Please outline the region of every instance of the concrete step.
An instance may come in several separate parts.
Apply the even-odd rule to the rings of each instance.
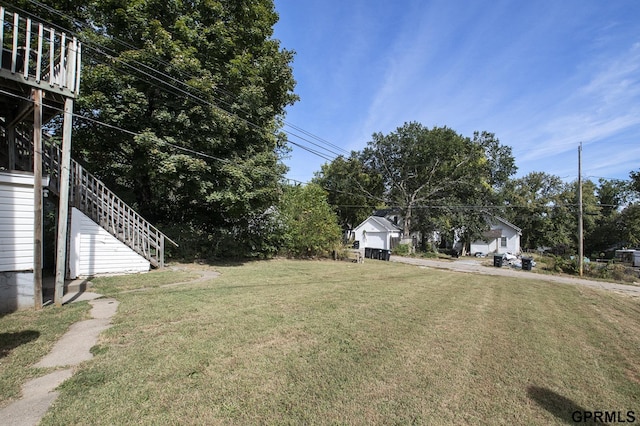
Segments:
[[[79,295],[84,293],[88,293],[91,286],[91,281],[87,278],[81,278],[83,279],[65,280],[63,291],[63,296],[75,295]],[[55,294],[55,276],[47,276],[43,278],[43,304],[45,305],[53,303]],[[68,297],[64,298],[68,300]]]

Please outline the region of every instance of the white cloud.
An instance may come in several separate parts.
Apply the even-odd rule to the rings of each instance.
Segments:
[[[549,108],[546,120],[529,130],[536,135],[530,140],[535,143],[520,160],[527,161],[548,157],[572,149],[580,142],[587,144],[600,142],[613,137],[626,130],[640,125],[640,44],[637,43],[617,57],[608,58],[606,67],[594,70],[583,85],[566,94],[566,99],[559,103],[557,107]],[[583,71],[586,75],[590,70]]]

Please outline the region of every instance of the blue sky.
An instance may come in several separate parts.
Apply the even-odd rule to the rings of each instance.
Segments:
[[[536,0],[528,2],[512,0],[486,2],[468,0],[274,0],[280,19],[273,34],[283,48],[296,51],[293,69],[300,101],[288,108],[286,121],[347,151],[362,149],[376,131],[387,134],[408,121],[417,121],[428,127],[445,125],[470,138],[474,130],[494,132],[503,145],[512,146],[520,177],[532,171],[545,171],[569,181],[577,179],[578,145],[583,142],[583,177],[595,180],[600,177],[627,179],[630,171],[640,169],[640,0]],[[291,168],[287,177],[307,182],[326,160],[294,147],[286,164]],[[310,142],[324,144],[305,135],[306,141],[290,135],[292,141],[317,149]],[[284,127],[293,134],[302,134],[289,127]],[[328,158],[336,155],[323,151]]]

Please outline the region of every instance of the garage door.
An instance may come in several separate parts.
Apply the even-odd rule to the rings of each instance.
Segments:
[[[386,249],[385,242],[385,233],[375,232],[368,232],[366,236],[366,242],[364,246],[367,248]]]

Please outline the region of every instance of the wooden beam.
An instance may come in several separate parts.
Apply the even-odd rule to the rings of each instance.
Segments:
[[[34,106],[34,118],[33,137],[34,149],[33,160],[34,182],[34,284],[34,307],[36,310],[41,309],[43,304],[42,283],[43,257],[43,208],[42,165],[42,101],[43,93],[41,89],[32,90],[32,94]]]
[[[14,115],[10,119],[7,124],[8,127],[15,127],[21,122],[27,119],[31,111],[34,106],[32,102],[23,101],[19,101],[19,111]]]
[[[65,98],[64,108],[63,123],[62,154],[60,168],[59,204],[56,263],[55,288],[54,302],[56,306],[61,306],[62,302],[66,272],[67,258],[67,239],[69,212],[69,198],[71,159],[71,141],[73,110],[73,98]]]
[[[15,126],[8,126],[6,131],[6,135],[8,146],[8,150],[9,170],[15,170],[16,157],[15,154]]]

